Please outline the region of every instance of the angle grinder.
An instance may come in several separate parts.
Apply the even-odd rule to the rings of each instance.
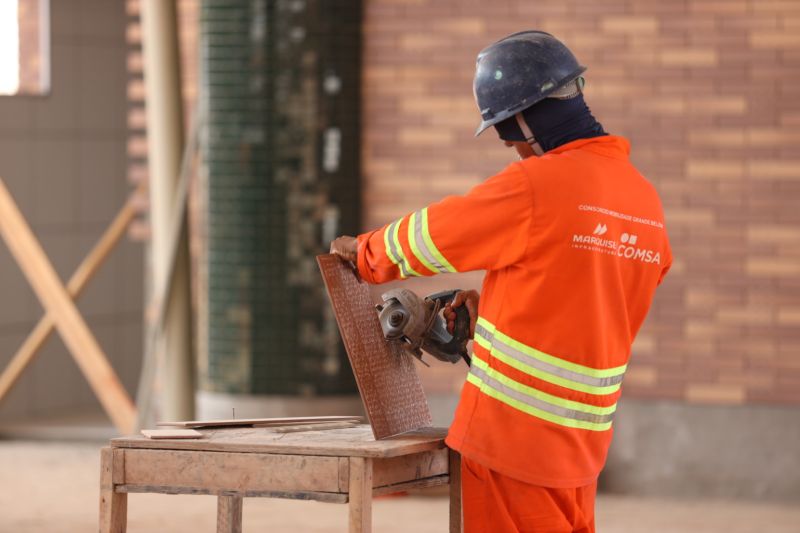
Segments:
[[[447,331],[447,321],[441,313],[446,305],[452,302],[459,290],[457,289],[439,292],[422,298],[409,289],[392,289],[381,296],[383,303],[376,306],[383,334],[388,341],[404,343],[404,348],[426,365],[422,358],[423,350],[443,362],[457,363],[462,358],[469,366],[471,362],[465,346],[469,340],[470,316],[465,304],[455,308],[456,317],[453,334]]]

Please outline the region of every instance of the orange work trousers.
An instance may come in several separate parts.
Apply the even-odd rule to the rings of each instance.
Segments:
[[[464,522],[464,533],[595,533],[594,506],[597,483],[577,488],[551,488],[532,485],[500,474],[462,456],[462,495]]]

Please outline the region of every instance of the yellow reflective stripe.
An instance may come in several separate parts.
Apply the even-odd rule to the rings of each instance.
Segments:
[[[421,276],[411,266],[406,258],[399,239],[399,229],[402,222],[402,218],[395,223],[393,232],[392,233],[392,237],[400,263],[401,270],[405,270],[405,275]]]
[[[495,357],[506,364],[523,372],[539,379],[576,391],[597,395],[604,395],[611,394],[619,390],[620,384],[604,387],[595,387],[572,381],[540,370],[505,355],[496,348],[492,347],[489,352]]]
[[[491,345],[491,341],[478,334],[477,330],[475,335],[473,341],[482,347],[487,350],[491,352],[492,347]]]
[[[412,213],[409,218],[408,229],[408,240],[413,253],[418,260],[431,272],[435,274],[440,271],[427,259],[423,250],[421,250],[417,240],[417,233],[416,228],[420,221],[417,217],[417,213]]]
[[[454,273],[458,271],[451,265],[434,244],[429,231],[427,208],[421,209],[422,227],[422,233],[423,239],[428,248],[434,256],[436,260],[450,272]]]
[[[401,218],[388,226],[384,231],[384,242],[386,253],[390,260],[399,267],[401,278],[407,278],[409,275],[420,276],[410,265],[404,254],[399,238],[399,228],[403,219]]]
[[[472,361],[472,365],[482,370],[490,377],[502,383],[511,389],[515,390],[527,396],[558,406],[571,410],[598,415],[610,415],[616,411],[616,403],[607,407],[598,406],[570,400],[555,396],[518,382],[504,375],[496,369],[490,368],[488,364],[473,353]]]
[[[525,403],[511,397],[483,383],[478,377],[473,374],[467,374],[467,381],[478,387],[481,392],[505,404],[522,412],[553,423],[566,427],[596,431],[605,431],[611,428],[613,422],[596,423],[562,417],[548,412]]]
[[[621,376],[626,372],[627,365],[605,369],[598,369],[574,363],[555,357],[523,344],[502,333],[490,322],[483,317],[479,317],[477,323],[482,325],[503,342],[530,356],[566,370],[592,377],[600,378]]]
[[[401,267],[399,259],[395,255],[393,248],[393,244],[390,240],[389,235],[392,231],[396,223],[388,225],[384,230],[384,244],[387,257],[388,257],[393,264],[397,265],[400,272],[401,278],[405,278],[406,276],[403,268]]]
[[[618,391],[620,387],[620,383],[604,386],[591,385],[560,376],[536,366],[543,364],[533,358],[526,361],[521,360],[505,353],[499,347],[494,345],[491,340],[482,336],[480,328],[476,328],[476,331],[474,339],[477,344],[488,351],[493,356],[504,363],[520,371],[537,378],[575,391],[583,392],[595,395],[605,395],[614,393]]]

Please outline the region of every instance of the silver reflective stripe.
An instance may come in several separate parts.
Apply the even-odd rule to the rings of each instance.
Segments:
[[[547,362],[538,359],[522,352],[498,339],[493,333],[478,323],[475,329],[475,334],[482,337],[491,344],[492,348],[496,349],[503,354],[519,362],[547,373],[575,382],[595,387],[606,387],[615,385],[622,382],[624,374],[601,378],[597,377],[589,376],[558,367]]]
[[[437,260],[432,252],[428,247],[425,239],[423,235],[423,211],[417,211],[414,217],[415,221],[414,226],[414,239],[416,247],[430,264],[436,268],[441,273],[447,273],[450,271]]]
[[[527,395],[509,387],[498,380],[491,377],[483,370],[473,365],[470,370],[471,373],[481,380],[483,384],[515,400],[530,406],[560,417],[583,421],[598,424],[603,424],[611,422],[614,417],[614,413],[601,415],[579,411],[552,404],[543,400]]]

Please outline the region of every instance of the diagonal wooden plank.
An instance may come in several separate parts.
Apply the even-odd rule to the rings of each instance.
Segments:
[[[78,267],[67,284],[67,291],[73,300],[77,298],[125,233],[131,222],[137,216],[137,210],[134,205],[134,196],[140,191],[136,191],[127,201],[95,245]],[[42,346],[47,340],[55,327],[55,323],[51,315],[46,312],[25,340],[6,367],[0,377],[0,403],[16,383],[24,370],[33,360]]]
[[[100,402],[119,431],[126,434],[132,432],[136,417],[135,407],[92,333],[83,319],[17,206],[5,185],[0,177],[0,234],[46,310],[53,318],[57,329]]]
[[[358,386],[376,440],[431,425],[432,419],[424,392],[412,357],[395,343],[387,342],[383,335],[367,284],[360,282],[353,271],[337,255],[319,255],[317,259]]]

